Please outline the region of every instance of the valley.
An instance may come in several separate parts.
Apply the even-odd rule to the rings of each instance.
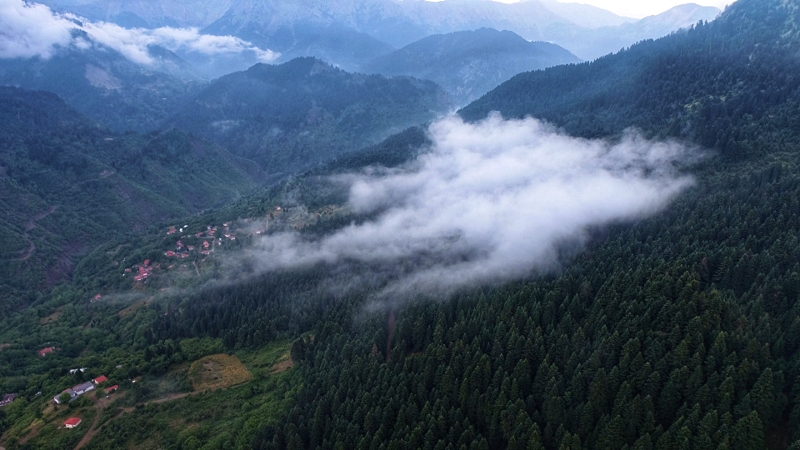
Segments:
[[[0,397],[0,449],[479,449],[590,450],[609,449],[794,450],[800,448],[800,128],[798,0],[737,0],[716,17],[717,9],[682,4],[658,16],[634,21],[588,5],[532,0],[527,2],[350,0],[330,3],[172,0],[155,4],[109,0],[52,1],[53,9],[9,2],[9,9],[68,24],[72,13],[89,17],[60,46],[47,41],[36,56],[8,57],[0,45]],[[103,45],[86,31],[100,29],[159,40],[160,64],[134,63],[110,38]],[[281,52],[210,80],[172,70],[237,58],[253,50]],[[206,40],[230,44],[228,53],[190,50]]]

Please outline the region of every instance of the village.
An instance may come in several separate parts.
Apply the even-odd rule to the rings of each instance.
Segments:
[[[202,277],[201,269],[204,263],[217,251],[242,251],[242,243],[238,236],[250,238],[266,234],[269,229],[270,221],[282,215],[284,211],[280,206],[276,206],[263,220],[243,219],[235,223],[230,221],[217,225],[209,224],[204,226],[176,225],[167,227],[162,236],[176,238],[167,248],[162,248],[163,258],[147,259],[122,268],[122,277],[132,277],[134,290],[141,289],[150,284],[157,275],[182,270],[184,274],[193,274]],[[91,301],[100,301],[103,295],[97,294]],[[154,258],[154,254],[149,254],[150,258]]]
[[[316,223],[322,218],[330,218],[341,213],[347,209],[340,206],[329,205],[314,211],[309,211],[303,206],[288,208],[273,205],[267,214],[259,218],[247,218],[216,224],[171,225],[162,230],[157,236],[153,235],[151,241],[142,243],[137,256],[133,261],[128,261],[124,258],[111,262],[121,276],[130,280],[130,289],[141,292],[149,289],[187,286],[196,280],[210,277],[218,264],[207,265],[218,254],[233,255],[247,251],[254,239],[267,235],[275,231],[300,230]],[[89,301],[100,301],[104,294],[96,293]],[[156,236],[161,242],[155,242]]]

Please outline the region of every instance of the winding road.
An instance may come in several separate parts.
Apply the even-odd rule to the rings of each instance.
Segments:
[[[51,206],[47,211],[33,217],[25,226],[25,232],[22,237],[29,245],[28,249],[20,257],[12,259],[12,261],[26,261],[31,257],[36,248],[35,244],[28,234],[38,225],[37,222],[45,218],[57,210],[57,206]]]

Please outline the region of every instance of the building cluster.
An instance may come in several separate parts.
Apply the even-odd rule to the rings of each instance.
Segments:
[[[62,402],[61,398],[64,394],[68,394],[70,397],[69,402],[73,401],[82,395],[95,389],[96,386],[108,381],[108,378],[103,375],[99,377],[92,380],[92,381],[79,384],[71,388],[67,389],[53,399],[57,404],[61,404]]]

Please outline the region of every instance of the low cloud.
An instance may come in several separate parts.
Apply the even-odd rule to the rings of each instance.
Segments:
[[[363,223],[351,225],[323,237],[309,238],[297,233],[280,233],[264,237],[258,244],[258,270],[267,271],[312,266],[323,262],[339,269],[350,266],[385,274],[378,297],[401,300],[418,294],[445,295],[462,287],[512,280],[557,268],[559,252],[566,247],[575,249],[586,242],[591,228],[644,218],[663,210],[673,198],[693,183],[692,177],[681,175],[675,166],[692,156],[688,149],[676,143],[650,142],[632,131],[616,142],[572,138],[535,119],[505,121],[497,114],[473,125],[453,116],[432,125],[428,132],[433,143],[429,151],[403,169],[372,169],[340,178],[350,186],[349,208],[372,219]]]
[[[233,36],[218,36],[202,34],[195,28],[178,28],[164,27],[151,30],[140,28],[129,29],[108,22],[92,22],[70,14],[55,13],[45,5],[29,3],[19,0],[0,0],[0,58],[29,58],[33,57],[50,58],[61,47],[73,46],[83,50],[94,44],[99,44],[116,50],[132,61],[140,64],[151,65],[155,63],[148,50],[148,46],[159,45],[171,50],[190,52],[211,56],[227,54],[252,53],[261,62],[273,62],[279,55],[269,50],[262,49],[248,42]],[[89,42],[79,33],[73,33],[77,30],[83,31]]]
[[[0,58],[26,58],[37,56],[48,58],[52,55],[56,47],[69,45],[72,40],[71,29],[75,27],[74,23],[60,16],[55,16],[48,7],[40,4],[28,4],[18,0],[0,0]]]

